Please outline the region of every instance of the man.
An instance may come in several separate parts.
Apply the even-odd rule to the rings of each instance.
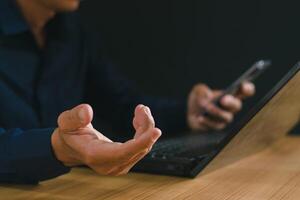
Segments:
[[[1,92],[0,121],[2,127],[0,131],[0,181],[14,183],[35,183],[67,173],[71,167],[85,165],[91,168],[99,174],[112,175],[126,174],[131,168],[136,163],[148,153],[161,134],[160,129],[156,128],[150,109],[143,105],[137,105],[141,102],[150,106],[153,112],[158,126],[164,131],[180,131],[188,128],[199,131],[205,131],[209,129],[222,129],[233,120],[233,115],[241,109],[241,99],[254,94],[254,86],[250,83],[245,83],[237,96],[226,95],[222,100],[222,109],[213,105],[210,101],[222,93],[218,91],[213,91],[204,85],[197,85],[191,92],[187,103],[178,102],[164,99],[158,100],[138,94],[130,85],[114,72],[112,67],[99,56],[96,50],[95,40],[81,24],[76,13],[63,13],[69,11],[75,11],[79,5],[79,0],[1,0],[0,5],[0,88]],[[81,102],[89,102],[95,110],[96,117],[108,120],[116,126],[121,127],[128,131],[132,112],[136,105],[132,124],[135,130],[134,138],[124,143],[113,142],[95,129],[91,123],[93,119],[93,110],[91,106]],[[214,120],[200,115],[205,108],[212,116],[217,116],[218,120]]]

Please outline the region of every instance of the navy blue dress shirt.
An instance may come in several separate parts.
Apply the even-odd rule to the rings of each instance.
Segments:
[[[118,127],[128,134],[132,133],[131,123],[134,107],[141,102],[150,107],[156,120],[157,126],[165,132],[179,131],[186,128],[185,103],[175,101],[167,99],[157,99],[143,95],[137,92],[132,85],[115,71],[112,65],[107,62],[99,55],[97,38],[92,36],[88,29],[81,24],[77,13],[58,15],[47,24],[46,31],[47,38],[45,48],[40,50],[13,0],[0,0],[0,121],[0,182],[17,183],[35,183],[67,173],[70,170],[57,160],[54,156],[51,144],[51,136],[56,125],[57,116],[65,110],[84,102],[92,105],[95,113],[95,118],[103,119]],[[101,128],[101,123],[96,126]]]

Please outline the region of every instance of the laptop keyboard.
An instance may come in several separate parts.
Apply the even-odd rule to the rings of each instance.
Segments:
[[[151,151],[147,157],[151,157],[153,159],[167,159],[169,160],[171,159],[190,160],[188,161],[202,159],[207,154],[214,150],[216,146],[222,138],[220,134],[216,135],[211,135],[195,135],[187,137],[183,137],[165,140],[166,141],[161,141],[154,145]]]

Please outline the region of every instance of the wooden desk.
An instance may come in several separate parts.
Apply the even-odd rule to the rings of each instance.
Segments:
[[[137,200],[142,199],[158,199],[162,200],[171,199],[187,199],[208,200],[212,199],[216,200],[221,199],[252,199],[256,200],[269,199],[283,199],[287,200],[300,198],[300,137],[285,137],[266,149],[258,153],[245,158],[209,173],[203,174],[194,179],[189,179],[170,177],[139,174],[132,174],[121,177],[104,177],[96,175],[92,171],[85,169],[74,169],[71,173],[53,180],[41,183],[39,186],[27,186],[5,185],[0,185],[0,199],[18,199],[22,200],[29,199],[88,200],[101,199],[133,199]]]

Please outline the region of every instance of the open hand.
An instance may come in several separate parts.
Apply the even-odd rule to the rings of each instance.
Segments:
[[[153,145],[161,135],[161,131],[155,127],[154,120],[148,107],[141,105],[137,106],[135,110],[135,115],[133,121],[133,125],[136,131],[134,138],[124,143],[120,143],[114,142],[93,128],[91,122],[93,118],[93,110],[89,105],[83,104],[64,112],[58,117],[58,127],[54,132],[52,136],[52,145],[56,156],[64,165],[72,167],[82,165],[87,165],[97,173],[105,175],[120,175],[125,174],[141,159],[150,151]]]

